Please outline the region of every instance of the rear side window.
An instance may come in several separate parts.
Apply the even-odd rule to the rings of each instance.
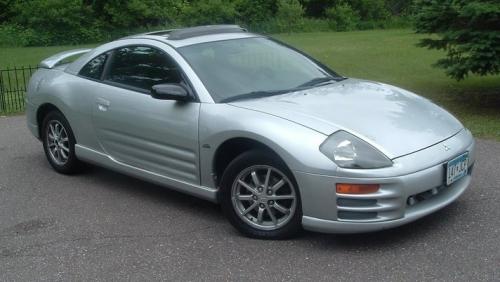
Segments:
[[[93,79],[98,80],[100,80],[104,69],[105,63],[108,57],[108,53],[106,53],[98,56],[85,65],[81,70],[79,74],[82,76]]]
[[[167,83],[182,83],[182,77],[175,63],[168,55],[157,49],[145,46],[130,46],[115,50],[110,63],[109,71],[106,76],[106,80],[116,83],[150,91],[153,85]]]

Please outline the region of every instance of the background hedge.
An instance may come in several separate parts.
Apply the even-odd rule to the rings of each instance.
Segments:
[[[253,31],[264,33],[279,33],[313,31],[342,31],[410,26],[414,23],[417,32],[432,35],[421,41],[421,46],[432,49],[444,50],[447,56],[437,62],[435,66],[443,68],[450,77],[460,80],[471,74],[484,75],[495,75],[500,73],[500,0],[0,0],[0,46],[38,46],[93,43],[113,40],[122,36],[145,31],[197,25],[232,23],[243,25]]]
[[[82,0],[0,0],[0,46],[36,46],[91,43],[109,40],[135,32],[184,26],[224,23],[235,23],[245,26],[254,31],[268,33],[286,32],[366,29],[408,25],[408,21],[398,19],[409,16],[412,1],[408,0],[259,0]]]

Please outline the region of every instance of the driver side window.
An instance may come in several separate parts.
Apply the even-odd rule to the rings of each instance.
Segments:
[[[163,52],[154,48],[145,46],[129,46],[121,48],[115,50],[112,55],[109,68],[105,80],[111,82],[136,88],[143,90],[150,91],[154,85],[168,83],[182,83],[182,76],[174,61]]]

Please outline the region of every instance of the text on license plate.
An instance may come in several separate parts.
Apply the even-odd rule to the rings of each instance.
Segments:
[[[448,186],[466,175],[468,171],[469,153],[467,152],[449,161],[446,165],[446,185]]]

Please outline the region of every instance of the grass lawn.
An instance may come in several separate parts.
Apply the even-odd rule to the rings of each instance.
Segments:
[[[56,53],[68,50],[88,47],[91,48],[97,46],[97,44],[92,45],[66,46],[35,47],[25,47],[21,48],[11,47],[0,47],[0,69],[5,69],[10,67],[19,66],[29,66],[27,65],[35,66],[41,61],[46,58]]]
[[[419,48],[414,45],[424,36],[414,34],[410,29],[402,30],[387,30],[344,32],[325,32],[276,35],[276,37],[312,55],[339,73],[346,76],[380,81],[402,87],[415,92],[432,100],[452,112],[478,137],[500,139],[500,76],[480,77],[471,77],[461,82],[446,77],[442,70],[430,66],[445,53]],[[0,69],[6,66],[36,64],[42,59],[60,51],[77,48],[73,46],[60,46],[56,47],[10,48],[0,48]]]

